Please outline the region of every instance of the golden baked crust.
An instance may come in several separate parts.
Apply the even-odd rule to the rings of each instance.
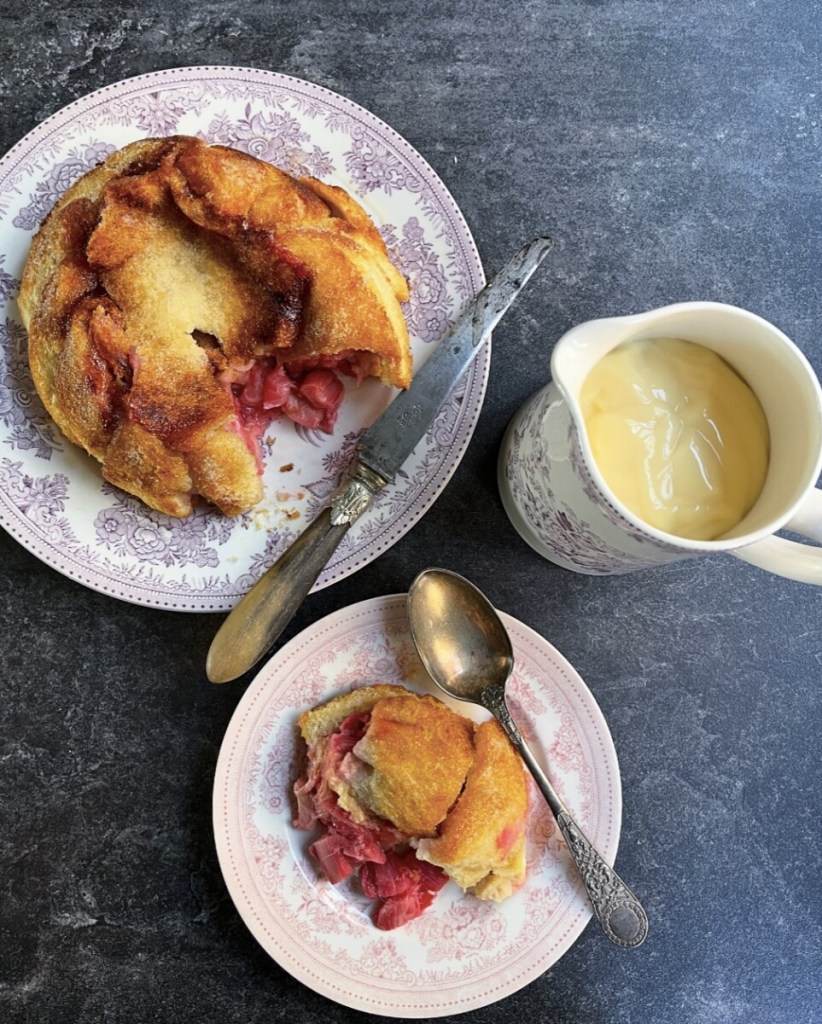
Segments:
[[[361,804],[407,833],[416,836],[433,835],[458,798],[474,756],[472,722],[454,713],[434,697],[410,694],[383,699],[374,706],[367,732],[355,749],[357,758],[372,769],[361,773],[351,779],[351,785]]]
[[[435,697],[412,694],[403,687],[389,684],[378,684],[351,691],[301,715],[297,723],[307,744],[316,744],[336,730],[351,713],[370,712],[370,720],[365,735],[355,746],[356,759],[345,778],[336,777],[329,781],[344,807],[359,821],[368,813],[385,819],[404,832],[415,836],[432,835],[460,795],[473,755],[473,727],[470,721],[456,714]]]
[[[359,712],[370,712],[378,701],[389,697],[404,696],[410,692],[403,687],[391,684],[376,684],[368,686],[361,687],[339,695],[301,714],[298,719],[298,726],[305,742],[310,745],[314,744],[322,737],[333,733],[349,715]]]
[[[29,357],[36,390],[63,433],[103,463],[103,477],[170,515],[186,516],[199,495],[232,516],[248,509],[262,497],[257,442],[245,429],[230,385],[233,371],[265,358],[288,368],[318,357],[345,356],[364,373],[403,388],[411,381],[411,347],[399,303],[408,298],[407,283],[390,262],[378,232],[360,206],[343,191],[310,179],[298,180],[248,155],[187,137],[138,141],[118,151],[72,186],[55,207],[32,242],[18,301],[29,336]]]
[[[302,735],[321,760],[325,741],[351,713],[370,712],[370,718],[364,735],[353,748],[354,757],[344,762],[345,770],[325,779],[344,809],[359,823],[374,815],[391,823],[413,839],[417,857],[442,868],[458,885],[483,899],[502,900],[516,890],[525,878],[525,825],[529,795],[523,764],[496,720],[476,726],[432,696],[419,696],[401,687],[386,684],[366,687],[342,695],[301,715],[299,724]]]
[[[479,898],[498,900],[505,898],[521,884],[525,876],[525,825],[528,795],[523,765],[497,721],[487,721],[478,726],[474,738],[475,754],[461,797],[442,825],[437,838],[421,840],[417,847],[417,857],[442,867],[463,889],[472,889]]]

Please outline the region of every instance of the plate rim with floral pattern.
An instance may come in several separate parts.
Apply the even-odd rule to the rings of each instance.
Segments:
[[[476,1009],[516,992],[549,969],[576,940],[593,914],[556,824],[534,786],[528,825],[528,876],[521,890],[500,904],[480,902],[449,883],[422,917],[390,933],[377,930],[368,917],[370,906],[354,883],[335,887],[320,877],[306,849],[315,836],[292,828],[291,786],[299,770],[302,742],[297,739],[298,714],[346,689],[375,682],[394,682],[442,697],[418,660],[408,628],[405,593],[367,599],[327,615],[284,645],[259,672],[239,701],[222,741],[213,784],[213,827],[220,868],[236,909],[258,942],[281,967],[316,992],[353,1009],[396,1017],[440,1017]],[[509,703],[518,724],[574,814],[610,865],[615,860],[621,824],[621,783],[617,758],[608,727],[592,693],[568,661],[542,636],[510,615],[500,613],[513,642],[516,665],[509,684]],[[458,711],[480,720],[486,712],[444,697]]]
[[[131,603],[185,611],[228,611],[324,504],[353,452],[359,433],[377,417],[394,393],[370,380],[345,399],[333,438],[279,421],[268,434],[273,447],[266,460],[264,501],[244,516],[229,519],[204,507],[182,522],[160,514],[102,481],[97,463],[60,437],[34,392],[25,354],[25,337],[15,299],[30,237],[61,191],[113,149],[146,135],[195,134],[266,157],[293,172],[315,174],[351,190],[377,221],[391,255],[411,281],[412,297],[406,308],[416,365],[422,364],[449,323],[486,281],[468,224],[444,183],[419,153],[390,126],[358,104],[322,86],[269,70],[226,66],[195,66],[151,72],[107,85],[63,107],[33,129],[0,160],[0,442],[0,524],[38,558],[76,582]],[[482,407],[490,365],[490,338],[402,470],[351,530],[315,584],[315,591],[352,574],[386,551],[422,517],[453,475],[470,441]]]

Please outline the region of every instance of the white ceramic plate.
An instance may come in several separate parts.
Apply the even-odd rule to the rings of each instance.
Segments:
[[[353,686],[390,681],[439,695],[421,665],[408,632],[405,594],[366,601],[329,615],[286,644],[264,667],[241,699],[222,744],[215,777],[213,805],[216,846],[226,885],[244,921],[265,950],[297,979],[328,998],[359,1010],[397,1017],[437,1017],[477,1009],[518,990],[547,970],[575,942],[592,913],[560,833],[537,791],[533,788],[528,833],[528,878],[522,890],[501,904],[480,902],[449,883],[422,917],[390,933],[377,930],[368,918],[369,904],[353,885],[333,886],[319,876],[306,850],[313,836],[292,828],[291,788],[302,754],[297,741],[296,720],[299,712]],[[516,667],[509,687],[512,713],[567,804],[611,865],[616,855],[621,821],[621,786],[616,755],[609,731],[593,696],[570,664],[538,634],[509,616],[502,615],[515,649]],[[459,702],[455,708],[463,713],[471,706]]]
[[[0,161],[0,491],[0,523],[39,558],[77,582],[137,604],[193,611],[228,610],[305,526],[337,482],[358,437],[390,401],[393,393],[375,381],[349,389],[332,436],[277,421],[268,433],[264,501],[247,515],[231,520],[205,508],[183,521],[156,513],[102,481],[98,464],[65,441],[51,423],[32,386],[26,355],[26,341],[15,299],[31,237],[55,201],[78,177],[113,150],[141,137],[190,133],[252,153],[296,174],[311,174],[346,188],[361,201],[377,222],[393,257],[410,282],[412,297],[406,308],[416,367],[422,366],[447,325],[485,282],[482,267],[468,227],[449,192],[424,159],[390,127],[353,102],[313,84],[257,69],[201,67],[162,71],[119,82],[79,99],[39,125]],[[354,526],[316,584],[316,590],[353,573],[389,548],[425,513],[453,474],[473,433],[482,405],[490,361],[490,342],[483,350],[397,478]]]

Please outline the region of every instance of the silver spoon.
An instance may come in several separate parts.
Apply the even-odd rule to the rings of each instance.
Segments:
[[[447,570],[427,569],[415,579],[409,591],[408,606],[411,634],[424,665],[434,682],[451,697],[481,705],[497,719],[531,772],[559,825],[586,889],[597,919],[609,940],[624,948],[635,948],[644,941],[648,930],[648,918],[638,899],[595,849],[576,823],[527,746],[511,716],[505,701],[505,684],[513,669],[514,659],[510,638],[496,611],[484,595],[466,579]]]

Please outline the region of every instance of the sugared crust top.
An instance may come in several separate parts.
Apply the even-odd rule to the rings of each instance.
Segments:
[[[404,687],[390,684],[376,684],[359,688],[339,695],[320,705],[301,714],[297,720],[302,737],[311,746],[321,737],[333,733],[349,715],[359,712],[370,712],[378,701],[391,697],[407,696],[408,692]]]
[[[407,284],[390,261],[379,233],[359,205],[343,191],[308,178],[300,180],[246,154],[188,137],[141,140],[118,151],[68,189],[34,238],[23,276],[18,305],[29,334],[29,357],[36,388],[48,410],[66,436],[103,463],[103,477],[175,517],[188,514],[198,494],[231,515],[247,510],[262,497],[257,455],[239,429],[232,395],[217,377],[226,368],[276,354],[285,365],[310,357],[358,350],[369,372],[390,384],[406,388],[411,380],[410,344],[399,303],[408,298]]]
[[[367,734],[356,746],[356,756],[374,770],[353,786],[361,802],[379,816],[392,822],[403,831],[416,836],[433,835],[437,826],[444,820],[459,796],[474,757],[473,722],[456,714],[434,697],[409,695],[380,700],[373,708]]]

